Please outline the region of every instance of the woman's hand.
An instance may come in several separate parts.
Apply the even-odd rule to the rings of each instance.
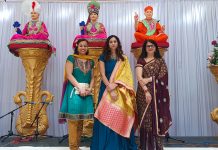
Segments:
[[[85,95],[86,93],[86,96],[91,94],[92,90],[91,88],[87,88],[86,91]]]
[[[107,88],[107,92],[108,90],[109,92],[113,90],[117,87],[117,84],[113,83],[109,83],[106,88]]]
[[[161,29],[160,33],[164,33],[165,31],[165,26],[164,24],[161,28]]]
[[[140,84],[142,85],[146,85],[147,83],[152,82],[152,77],[148,77],[150,78],[144,78],[140,80]]]
[[[117,100],[117,95],[116,90],[112,90],[110,93],[112,100],[115,101]]]
[[[147,90],[145,93],[146,99],[146,103],[149,104],[150,104],[152,99],[151,95]]]
[[[102,33],[104,32],[104,27],[100,27],[99,32]]]
[[[80,26],[80,30],[83,30],[84,28],[84,26]]]
[[[136,23],[137,23],[139,19],[139,17],[137,13],[135,11],[134,20]]]
[[[79,95],[83,97],[86,96],[86,89],[80,87],[79,89],[78,87]]]

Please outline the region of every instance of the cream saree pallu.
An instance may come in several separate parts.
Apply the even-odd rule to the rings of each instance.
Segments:
[[[119,61],[117,62],[110,79],[110,83],[115,83],[119,85],[115,88],[117,95],[117,100],[112,100],[110,93],[106,90],[105,90],[101,100],[97,108],[94,116],[103,124],[118,134],[124,137],[128,138],[130,137],[130,133],[133,126],[135,120],[136,112],[135,94],[133,88],[133,79],[129,62],[127,57],[126,56],[124,61]]]

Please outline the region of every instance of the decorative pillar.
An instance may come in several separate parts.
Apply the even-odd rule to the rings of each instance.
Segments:
[[[23,65],[25,69],[26,77],[26,87],[25,91],[21,91],[17,92],[16,96],[14,96],[14,102],[19,106],[23,105],[22,104],[22,97],[24,97],[24,102],[31,102],[36,104],[33,104],[27,103],[24,107],[20,108],[20,111],[17,119],[16,126],[17,132],[22,135],[30,135],[35,133],[37,125],[37,121],[36,120],[32,126],[31,125],[35,118],[38,112],[42,105],[41,101],[46,101],[44,102],[48,103],[52,101],[54,96],[48,91],[42,91],[41,88],[43,73],[50,57],[52,53],[52,52],[47,49],[35,48],[22,48],[18,49],[18,56],[22,59],[22,61]],[[49,126],[48,123],[48,119],[46,111],[47,105],[46,103],[40,112],[38,123],[38,128],[39,134],[43,135],[47,130]],[[42,99],[44,98],[45,100]]]
[[[99,90],[100,89],[101,77],[99,68],[99,64],[98,59],[100,55],[101,55],[103,51],[103,47],[89,47],[89,57],[90,55],[93,59],[95,64],[94,71],[94,92],[93,90],[94,95],[93,96],[95,107],[96,108],[98,100]],[[86,120],[88,121],[84,121],[83,130],[83,136],[91,137],[92,136],[93,124],[93,120]]]

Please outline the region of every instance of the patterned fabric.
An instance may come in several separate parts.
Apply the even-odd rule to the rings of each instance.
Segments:
[[[94,110],[93,99],[92,95],[87,95],[89,96],[82,97],[76,93],[76,90],[74,86],[67,80],[66,79],[66,73],[65,75],[65,79],[63,87],[62,97],[60,110],[59,115],[59,123],[63,123],[66,122],[66,119],[75,120],[77,120],[92,119],[93,117]],[[92,70],[94,66],[94,61],[89,59],[84,63],[81,62],[76,55],[72,55],[68,56],[67,61],[71,62],[73,65],[73,70],[72,74],[77,81],[77,82],[81,83],[85,83],[89,84],[91,81],[92,74]]]
[[[110,80],[110,82],[114,82],[118,84],[119,85],[116,89],[118,96],[117,100],[115,101],[112,100],[110,94],[105,90],[100,103],[99,104],[95,113],[95,117],[106,126],[107,126],[114,131],[124,137],[130,137],[130,133],[134,122],[135,120],[135,94],[133,88],[133,80],[130,65],[127,57],[126,56],[124,61],[118,61],[112,74]]]
[[[85,34],[83,35],[77,35],[74,40],[73,43],[72,47],[75,48],[76,44],[79,39],[86,39],[90,42],[99,42],[99,40],[105,42],[107,37],[106,29],[105,28],[103,24],[98,22],[97,22],[94,24],[90,22],[84,27],[85,31]],[[98,45],[97,47],[99,47]]]
[[[143,21],[142,19],[142,22],[147,29],[147,31],[146,35],[150,36],[154,34],[156,30],[156,25],[157,21],[154,19],[153,19],[150,21],[144,19]]]
[[[94,24],[90,22],[86,25],[85,30],[86,34],[91,36],[95,36],[99,34],[107,35],[106,34],[106,32],[103,24],[98,22],[97,22]]]
[[[162,144],[162,142],[160,136],[165,136],[172,122],[169,108],[170,98],[169,100],[168,83],[168,78],[167,67],[163,59],[155,59],[147,63],[146,64],[145,60],[140,58],[137,63],[136,67],[143,67],[143,78],[153,77],[153,81],[152,82],[147,84],[148,90],[152,97],[151,103],[149,104],[146,103],[145,95],[143,90],[139,84],[138,85],[136,96],[136,100],[139,120],[140,124],[140,148],[144,150],[148,147],[148,150],[158,149],[159,150],[163,149]]]
[[[74,68],[78,68],[85,74],[90,70],[92,66],[91,61],[88,61],[84,62],[79,59],[75,59],[75,64]]]
[[[49,35],[46,27],[44,23],[40,21],[29,21],[25,26],[22,32],[22,34],[14,34],[11,38],[10,42],[8,45],[9,50],[16,56],[18,56],[17,51],[17,49],[22,48],[41,48],[41,46],[37,47],[36,43],[37,44],[44,44],[44,43],[48,45],[48,47],[47,49],[55,53],[56,49],[49,40],[48,37]],[[33,44],[31,45],[28,44]]]
[[[22,32],[22,34],[16,34],[12,36],[11,40],[48,40],[48,36],[49,36],[47,29],[44,23],[40,21],[31,21],[27,23],[24,28]]]
[[[35,22],[32,21],[28,23],[28,34],[37,34],[41,29],[42,22],[39,21]]]
[[[108,127],[103,124],[97,119],[95,117],[93,131],[92,143],[90,149],[93,150],[137,150],[137,146],[135,142],[134,132],[133,128],[131,131],[130,136],[129,138],[126,138],[115,132]],[[117,61],[118,60],[114,59],[105,60],[105,56],[103,55],[102,54],[99,58],[100,61],[104,62],[105,68],[105,75],[108,80],[109,80],[117,62]],[[106,88],[105,84],[102,81],[101,83],[98,100],[98,104],[101,102],[103,94]],[[113,118],[116,118],[116,116],[114,113]]]

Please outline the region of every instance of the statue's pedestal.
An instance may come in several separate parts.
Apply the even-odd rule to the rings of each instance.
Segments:
[[[142,48],[134,48],[136,49],[131,49],[131,51],[136,59],[138,59],[140,57],[142,50]],[[165,48],[159,48],[160,54],[163,58],[164,54],[167,50],[166,48]]]
[[[218,108],[214,108],[212,112],[211,113],[211,119],[218,124]]]
[[[99,89],[100,89],[101,77],[99,68],[99,64],[98,60],[100,55],[101,55],[103,51],[103,47],[90,47],[88,48],[89,50],[89,57],[90,55],[93,59],[95,63],[94,72],[94,96],[93,96],[95,107],[95,109],[98,101]],[[83,129],[83,136],[91,137],[92,136],[93,124],[93,120],[88,120],[84,122]]]
[[[208,67],[215,78],[217,83],[218,83],[218,65],[209,65]],[[214,108],[212,112],[211,113],[211,119],[218,124],[218,108]]]
[[[217,83],[218,83],[218,65],[209,65],[208,67],[213,75],[214,75],[215,78]]]
[[[25,91],[19,91],[14,97],[14,102],[19,106],[21,106],[23,102],[29,102],[24,107],[20,108],[20,111],[17,119],[16,126],[17,132],[22,135],[34,135],[37,127],[37,123],[36,116],[40,109],[43,104],[42,103],[43,101],[47,103],[42,108],[39,114],[38,125],[38,131],[40,135],[43,135],[47,130],[49,126],[48,123],[48,119],[46,111],[47,105],[47,104],[53,100],[53,95],[48,91],[42,91],[41,88],[43,73],[50,57],[52,53],[50,50],[49,50],[45,48],[49,46],[45,44],[38,45],[38,48],[32,48],[30,44],[27,48],[19,48],[22,47],[28,46],[24,44],[14,43],[11,42],[8,47],[9,47],[11,53],[12,53],[16,56],[21,58],[23,66],[24,66],[26,75],[26,87]],[[33,44],[36,46],[35,42]],[[33,124],[34,119],[35,121]],[[35,104],[30,104],[33,103]]]
[[[136,59],[138,59],[140,57],[142,50],[143,43],[139,43],[135,42],[136,43],[132,43],[131,47],[131,51]],[[163,57],[165,52],[166,52],[168,47],[169,47],[169,43],[167,42],[163,42],[161,43],[157,43],[158,45],[159,51],[161,56]]]
[[[94,90],[94,98],[95,108],[98,100],[99,91],[100,87],[101,77],[99,67],[99,60],[98,62],[99,57],[102,53],[103,52],[103,48],[101,47],[89,47],[89,55],[92,56],[93,59],[95,63],[94,72],[94,88],[93,86]]]

